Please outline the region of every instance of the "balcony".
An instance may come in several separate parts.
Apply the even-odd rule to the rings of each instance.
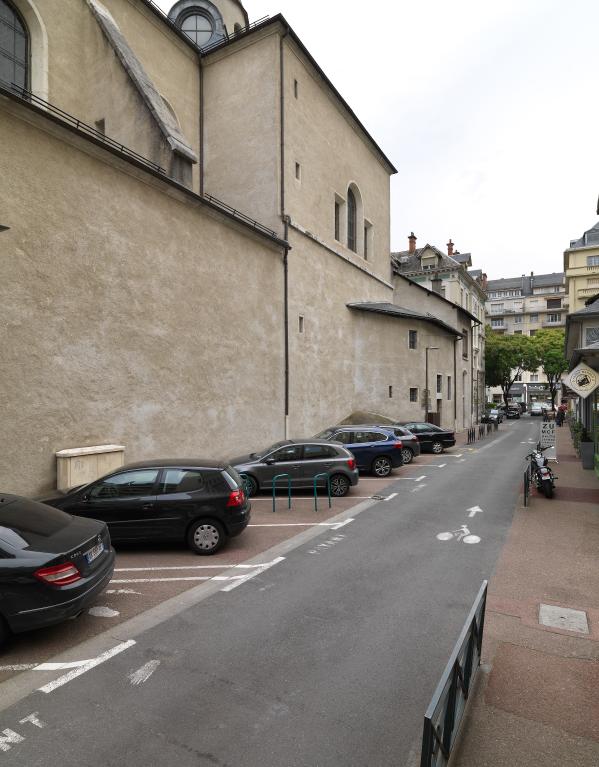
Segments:
[[[561,327],[565,326],[565,316],[564,319],[557,321],[550,321],[546,320],[542,322],[542,327],[545,328],[554,328]]]

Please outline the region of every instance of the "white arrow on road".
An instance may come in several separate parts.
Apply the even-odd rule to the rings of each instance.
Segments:
[[[469,511],[469,517],[474,517],[476,513],[483,513],[483,510],[477,505],[466,510]]]

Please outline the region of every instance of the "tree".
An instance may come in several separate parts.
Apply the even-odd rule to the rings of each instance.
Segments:
[[[495,333],[488,325],[486,329],[485,374],[486,386],[498,386],[502,388],[504,402],[507,407],[510,388],[523,371],[535,371],[539,366],[539,355],[538,350],[531,337],[522,335],[507,335]]]
[[[562,373],[568,369],[568,362],[565,356],[565,330],[561,329],[547,329],[539,330],[532,340],[538,359],[538,367],[542,369],[547,379],[550,391],[552,410],[555,406],[555,399]]]

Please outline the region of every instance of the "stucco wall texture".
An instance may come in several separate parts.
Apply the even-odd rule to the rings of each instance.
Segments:
[[[227,456],[283,436],[283,401],[282,256],[279,250],[212,217],[199,207],[113,167],[110,156],[103,162],[0,110],[0,133],[12,151],[0,154],[0,177],[3,181],[3,217],[12,227],[0,240],[0,299],[3,310],[1,344],[3,363],[1,476],[4,491],[33,493],[50,488],[55,480],[55,450],[107,442],[125,444],[127,461],[152,457]]]

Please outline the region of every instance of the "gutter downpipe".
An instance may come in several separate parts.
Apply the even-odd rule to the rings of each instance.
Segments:
[[[453,372],[454,384],[453,388],[454,400],[454,432],[457,431],[457,345],[459,340],[456,336],[454,339],[454,355],[453,366],[454,374]]]
[[[288,243],[289,225],[289,220],[285,212],[285,128],[284,113],[285,103],[284,80],[284,40],[289,34],[289,27],[286,27],[284,33],[280,38],[279,50],[280,54],[280,189],[280,208],[284,229],[284,240]],[[289,361],[289,281],[288,258],[289,247],[285,247],[283,258],[284,280],[284,436],[286,440],[289,435],[290,366]]]
[[[201,53],[198,53],[199,71],[199,113],[199,192],[200,196],[204,197],[204,77],[202,59]]]
[[[474,377],[474,355],[473,334],[474,324],[471,320],[470,327],[470,351],[471,385],[471,421],[470,428],[474,425]]]

